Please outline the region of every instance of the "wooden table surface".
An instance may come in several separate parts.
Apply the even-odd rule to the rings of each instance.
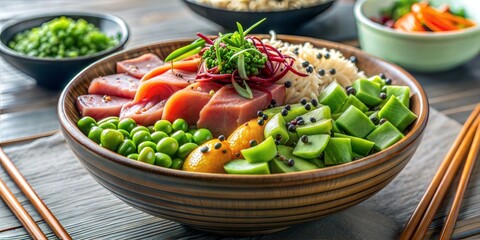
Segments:
[[[57,10],[84,10],[114,13],[124,19],[130,27],[131,37],[127,47],[138,45],[160,40],[191,37],[197,32],[212,34],[222,30],[220,27],[196,15],[184,6],[181,1],[154,0],[43,0],[2,0],[0,8],[0,27],[7,21],[24,15]],[[11,141],[21,138],[35,136],[54,131],[59,128],[56,112],[57,99],[60,93],[37,87],[34,80],[11,66],[0,57],[0,142]],[[452,70],[440,73],[412,73],[426,90],[431,106],[446,115],[462,123],[464,122],[476,104],[480,102],[480,54],[475,59],[464,65]],[[311,26],[312,31],[304,31],[299,33],[340,41],[354,46],[357,42],[355,36],[355,24],[352,17],[351,6],[347,3],[341,2],[333,7],[345,11],[348,15],[334,14],[336,10],[330,10],[325,17],[318,19],[318,25]],[[314,31],[321,27],[328,28],[331,31]],[[334,26],[343,26],[340,29]]]

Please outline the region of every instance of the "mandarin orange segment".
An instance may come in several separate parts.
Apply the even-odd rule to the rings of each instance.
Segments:
[[[240,150],[249,148],[252,141],[259,143],[263,142],[265,140],[264,135],[264,130],[266,122],[262,125],[259,124],[257,118],[255,118],[246,123],[245,123],[240,126],[229,136],[227,140],[230,145],[232,155],[231,159],[237,159],[242,157]]]
[[[201,145],[191,152],[186,159],[183,166],[183,170],[188,171],[196,172],[215,173],[225,173],[223,165],[231,160],[231,155],[230,144],[226,141],[221,141],[217,139],[213,139]]]

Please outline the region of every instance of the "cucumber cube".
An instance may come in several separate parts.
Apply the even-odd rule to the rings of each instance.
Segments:
[[[351,140],[347,138],[340,138],[334,137],[329,140],[327,147],[325,149],[325,157],[324,161],[325,165],[334,165],[346,163],[352,161],[353,157],[352,149],[351,144]]]
[[[335,133],[342,133],[338,127],[335,120],[332,120],[332,131]]]
[[[317,166],[319,168],[325,168],[326,166],[323,160],[318,158],[314,158],[312,159],[308,159],[306,160],[313,164]]]
[[[373,76],[367,79],[370,81],[376,83],[380,85],[380,87],[381,89],[384,85],[385,87],[385,81],[378,75],[374,75],[376,76]]]
[[[393,124],[398,130],[402,131],[414,121],[418,117],[414,113],[409,110],[405,105],[400,102],[396,96],[391,96],[385,106],[380,110],[378,114],[379,118],[385,118]]]
[[[336,121],[338,128],[345,133],[349,135],[361,138],[365,138],[369,133],[375,129],[375,125],[371,121],[366,115],[354,106],[350,106]]]
[[[289,166],[284,162],[276,158],[269,162],[271,173],[284,173],[302,171],[317,169],[319,167],[318,166],[304,159],[298,157],[292,154],[293,148],[287,146],[279,145],[278,148],[278,153],[285,157],[287,159],[292,159],[294,160],[294,164],[293,166]]]
[[[381,90],[381,86],[378,84],[374,82],[370,81],[366,79],[357,79],[352,85],[352,86],[356,91],[356,92],[355,96],[361,101],[365,104],[369,106],[375,106],[381,103],[382,101],[383,100],[379,97]]]
[[[346,135],[338,133],[335,133],[333,137],[348,138],[351,140],[352,150],[354,152],[360,154],[358,155],[366,156],[368,155],[375,144],[374,142],[364,139]]]
[[[285,123],[286,123],[284,119],[279,112],[278,114],[274,115],[265,125],[264,133],[264,137],[267,138],[270,136],[275,139],[279,134],[281,137],[280,141],[283,145],[284,144],[289,140],[289,136],[288,131],[286,128]]]
[[[272,137],[267,137],[264,141],[257,145],[253,147],[246,149],[241,150],[241,152],[244,158],[248,161],[252,163],[261,162],[266,162],[271,160],[276,156],[277,152],[277,148],[275,143]]]
[[[296,127],[296,131],[299,136],[306,135],[323,134],[328,133],[331,131],[332,127],[332,120],[330,119],[324,119],[315,122],[299,126]]]
[[[410,88],[406,86],[386,86],[386,90],[387,98],[388,100],[391,96],[395,96],[408,108],[409,108],[410,96]]]
[[[404,136],[394,125],[387,121],[381,125],[380,125],[373,131],[367,136],[367,139],[374,142],[375,143],[374,148],[375,150],[380,151],[385,149],[397,142],[404,137]]]
[[[317,121],[324,119],[329,119],[331,118],[331,114],[330,107],[328,106],[323,106],[321,107],[316,109],[302,115],[300,116],[304,119],[305,123],[306,124],[307,124],[311,123],[310,119],[313,118]]]
[[[321,91],[318,100],[321,104],[326,105],[327,105],[331,108],[331,112],[336,112],[343,104],[347,98],[347,95],[345,91],[341,85],[340,85],[335,81],[333,81],[326,87]]]
[[[347,99],[343,105],[339,110],[338,112],[343,112],[350,106],[354,106],[356,107],[363,112],[365,112],[369,110],[369,108],[361,101],[356,97],[353,95],[349,95]]]
[[[246,160],[242,159],[237,159],[227,163],[224,165],[224,169],[227,173],[232,174],[270,174],[270,171],[268,163],[266,162],[251,163]]]
[[[318,134],[320,135],[312,135],[308,136],[308,140],[309,139],[307,143],[305,143],[300,140],[297,142],[296,146],[293,151],[293,155],[304,158],[309,159],[315,158],[319,156],[324,150],[328,143],[330,138],[330,135],[322,134]]]

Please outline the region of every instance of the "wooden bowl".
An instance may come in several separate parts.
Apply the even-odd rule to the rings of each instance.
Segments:
[[[294,43],[311,42],[314,46],[338,49],[347,57],[354,55],[358,60],[358,65],[368,76],[382,72],[393,79],[395,83],[409,86],[411,90],[411,109],[418,117],[402,140],[385,150],[364,158],[346,164],[310,171],[285,174],[261,175],[254,176],[244,175],[211,174],[188,172],[159,167],[132,160],[101,147],[89,139],[75,126],[80,116],[75,106],[76,97],[86,93],[91,80],[98,76],[115,73],[115,62],[151,52],[164,57],[173,50],[192,41],[188,40],[169,41],[150,44],[118,53],[95,63],[77,75],[64,90],[60,98],[58,112],[62,131],[75,156],[98,182],[128,204],[149,214],[179,222],[209,232],[227,235],[253,235],[271,233],[285,229],[293,225],[317,219],[357,204],[368,198],[384,187],[403,169],[418,147],[427,122],[429,108],[426,96],[421,86],[412,76],[400,68],[371,56],[355,48],[336,43],[303,37],[279,35],[279,39]]]

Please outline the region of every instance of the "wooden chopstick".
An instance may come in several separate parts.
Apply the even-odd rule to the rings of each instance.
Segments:
[[[6,184],[0,179],[0,195],[5,202],[16,216],[25,228],[34,239],[47,239],[46,237],[36,223],[15,197]]]
[[[0,146],[0,162],[13,180],[26,196],[41,216],[50,227],[57,236],[61,239],[71,239],[70,235],[66,231],[60,223],[44,203],[39,197],[19,171],[5,153]]]
[[[475,120],[479,117],[480,111],[480,103],[475,108],[472,113],[467,120],[449,152],[447,154],[444,160],[440,166],[432,181],[426,191],[419,204],[408,221],[403,232],[400,237],[401,240],[407,240],[412,239],[412,235],[416,232],[417,228],[421,222],[423,217],[427,210],[434,196],[446,173],[448,169],[454,173],[452,168],[450,166],[455,156],[457,155],[457,159],[459,158],[458,154],[458,150],[464,141],[467,134],[474,124],[478,124]],[[440,197],[437,193],[436,197]],[[429,225],[429,224],[431,221],[428,223],[427,230]]]
[[[476,127],[476,131],[474,139],[466,160],[454,199],[448,215],[443,227],[440,235],[440,239],[451,239],[460,208],[463,201],[464,196],[466,188],[474,168],[475,162],[478,157],[478,155],[480,148],[480,124]]]

